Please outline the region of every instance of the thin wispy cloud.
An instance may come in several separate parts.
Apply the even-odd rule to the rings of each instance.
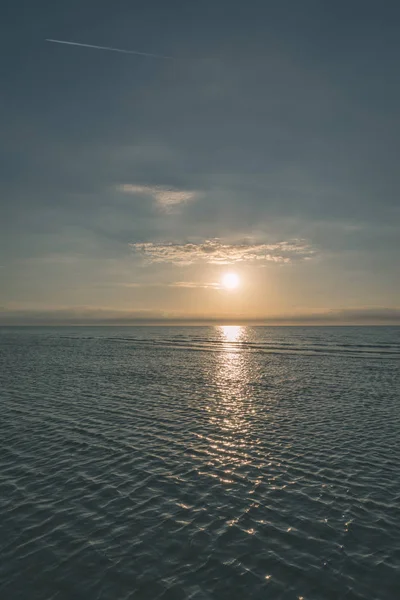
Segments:
[[[175,282],[168,285],[171,287],[183,288],[192,289],[221,289],[222,287],[220,283],[209,283],[193,282],[189,281],[185,282],[186,281],[183,281],[179,282]]]
[[[155,243],[151,242],[139,243],[134,243],[130,245],[133,251],[141,255],[150,262],[159,263],[170,263],[180,266],[184,266],[199,262],[203,262],[216,265],[224,265],[240,263],[253,263],[261,265],[269,262],[282,263],[289,263],[295,260],[310,258],[314,251],[304,240],[285,241],[271,244],[257,243],[226,244],[217,239],[213,239],[198,243]]]
[[[186,203],[195,199],[197,195],[195,191],[189,190],[182,190],[160,186],[149,186],[130,184],[123,184],[118,186],[118,190],[124,193],[132,194],[145,195],[151,196],[156,202],[159,207],[167,211],[172,210],[178,206]]]
[[[116,286],[126,288],[146,288],[161,287],[165,287],[165,284],[160,283],[156,282],[151,283],[147,282],[124,282],[122,283],[116,283],[118,284],[112,283],[102,284],[102,287],[114,287]]]
[[[174,60],[174,58],[170,56],[144,52],[140,51],[133,50],[123,49],[112,47],[95,45],[64,40],[52,39],[48,38],[44,41],[51,43],[61,44],[70,46],[74,46],[105,51],[108,51],[126,54],[136,55],[158,59],[170,60]]]
[[[129,282],[118,284],[120,287],[129,288],[152,288],[156,287],[161,288],[176,288],[199,289],[216,289],[214,290],[222,289],[223,286],[217,282],[209,282],[187,281],[179,281],[175,282],[169,282],[165,283],[161,282]],[[115,284],[106,284],[109,286],[115,286]]]

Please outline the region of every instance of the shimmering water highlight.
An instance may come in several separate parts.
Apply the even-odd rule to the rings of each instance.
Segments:
[[[4,328],[0,330],[0,597],[6,599],[170,599],[336,599],[395,600],[400,588],[400,371],[400,328],[103,327],[93,328]]]

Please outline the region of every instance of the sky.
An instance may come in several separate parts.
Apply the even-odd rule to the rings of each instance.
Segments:
[[[165,1],[107,0],[14,0],[3,13],[0,28],[2,91],[0,98],[0,324],[159,322],[225,322],[385,324],[400,323],[399,231],[400,227],[400,108],[400,7],[397,2],[282,0]],[[159,55],[155,57],[46,42],[48,38]],[[235,290],[225,289],[220,280],[228,272],[241,278]]]

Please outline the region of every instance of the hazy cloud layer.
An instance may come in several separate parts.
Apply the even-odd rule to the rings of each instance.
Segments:
[[[194,282],[186,281],[177,281],[179,282],[174,282],[169,285],[172,287],[191,289],[216,289],[214,290],[222,289],[223,286],[219,282],[209,283]]]
[[[131,244],[133,251],[142,255],[151,262],[168,263],[184,266],[199,262],[203,262],[216,265],[226,265],[240,263],[248,264],[255,263],[262,265],[267,262],[288,263],[294,260],[308,258],[313,254],[313,250],[306,242],[299,240],[289,242],[285,241],[273,244],[257,243],[227,244],[217,239],[196,243],[186,243],[182,244],[172,243],[155,243],[151,242]]]
[[[144,282],[140,283],[138,282],[134,282],[120,283],[121,287],[130,288],[151,288],[155,287],[160,288],[176,288],[199,289],[220,289],[224,286],[217,282],[211,283],[213,282],[208,283],[193,281],[178,281],[169,283],[153,282],[154,283]]]
[[[192,200],[196,197],[196,192],[187,190],[181,190],[169,188],[161,186],[147,186],[131,184],[125,184],[118,186],[118,190],[125,193],[134,194],[149,195],[155,200],[159,207],[167,211],[172,209],[179,205],[184,204]]]
[[[291,324],[296,325],[338,325],[342,324],[371,325],[400,325],[400,308],[384,308],[386,307],[327,310],[315,312],[291,313],[269,316],[261,316],[249,319],[243,314],[231,315],[227,318],[224,314],[209,317],[198,314],[189,314],[178,311],[144,310],[117,310],[108,308],[86,307],[75,307],[58,309],[38,310],[6,309],[0,307],[0,325],[40,325],[85,325],[104,324],[177,323],[193,322],[202,323],[253,323],[269,325]]]

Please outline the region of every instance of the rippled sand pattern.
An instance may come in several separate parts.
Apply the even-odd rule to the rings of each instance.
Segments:
[[[400,598],[400,328],[281,328],[207,327],[201,328],[119,328],[1,329],[0,334],[0,598],[37,600],[212,599],[355,599],[383,600]]]

